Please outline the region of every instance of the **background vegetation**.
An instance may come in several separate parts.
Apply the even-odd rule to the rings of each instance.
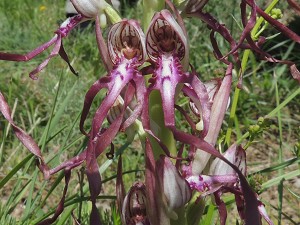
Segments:
[[[300,118],[299,84],[293,79],[285,66],[260,62],[252,53],[245,72],[244,89],[240,94],[236,115],[234,119],[234,137],[232,141],[238,140],[250,130],[250,136],[247,140],[250,147],[247,149],[248,173],[254,175],[249,178],[259,192],[273,221],[279,224],[298,224],[300,220],[299,208],[300,172],[299,146]],[[82,150],[85,139],[78,129],[78,122],[85,93],[94,81],[105,74],[97,49],[92,24],[89,28],[72,32],[70,36],[64,40],[65,48],[75,68],[79,73],[79,77],[74,76],[69,70],[65,62],[58,57],[52,60],[47,67],[41,72],[37,81],[30,80],[28,73],[44,59],[48,52],[29,62],[20,63],[0,61],[0,87],[13,111],[14,119],[18,125],[28,132],[39,144],[52,167]],[[36,166],[36,161],[18,141],[4,118],[0,118],[0,224],[34,224],[53,214],[61,195],[64,184],[62,173],[52,177],[49,181],[45,181]],[[26,53],[50,39],[60,23],[65,19],[64,0],[0,0],[0,51]],[[209,39],[209,32],[199,20],[188,20],[187,25],[191,49],[191,62],[200,74],[202,80],[208,80],[214,77],[221,77],[224,73],[224,66],[214,58]],[[87,181],[84,177],[84,169],[73,170],[65,211],[56,224],[74,224],[73,214],[84,224],[88,224],[89,209]],[[114,189],[116,169],[116,162],[109,160],[104,155],[99,158],[103,179],[103,190],[99,201],[103,219],[108,224],[121,224],[114,206]],[[143,180],[143,154],[135,142],[127,147],[124,135],[120,135],[114,143],[116,147],[126,151],[123,157],[123,168],[130,173],[124,176],[127,191],[135,180]],[[209,1],[205,9],[214,15],[239,37],[241,30],[239,6],[235,0],[223,1]],[[267,41],[265,49],[282,58],[288,58],[300,63],[299,46],[278,36]],[[130,18],[141,18],[141,2],[133,9],[126,5],[126,0],[122,10],[123,15]],[[208,203],[207,214],[200,224],[208,224],[212,218],[217,222],[217,214],[213,205]],[[251,130],[258,122],[258,117],[264,117],[273,111],[257,134]],[[283,3],[278,5],[284,13],[283,23],[288,23],[294,19]],[[229,51],[222,38],[218,39],[223,52]],[[277,33],[270,27],[264,35],[271,36]],[[101,98],[101,94],[93,106],[94,111]],[[225,121],[223,130],[224,136],[228,125]],[[227,203],[232,202],[232,196],[228,195]],[[236,221],[233,216],[230,223]],[[263,7],[266,1],[261,1]]]

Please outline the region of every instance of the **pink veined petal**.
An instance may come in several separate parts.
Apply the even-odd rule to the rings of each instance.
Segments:
[[[237,176],[234,174],[228,174],[226,175],[215,175],[209,176],[205,175],[195,176],[191,176],[186,179],[190,186],[192,190],[196,190],[200,192],[205,192],[204,194],[206,195],[215,192],[223,186],[225,186],[228,184],[237,182]]]
[[[236,146],[235,144],[231,146],[227,149],[227,150],[223,155],[225,158],[233,164],[237,166],[244,175],[246,175],[246,153],[244,149],[240,146]],[[213,162],[210,168],[210,172],[208,172],[212,175],[219,175],[234,174],[235,172],[232,167],[231,167],[226,163],[220,159],[218,158],[213,161]]]
[[[114,25],[110,30],[108,37],[109,42],[108,43],[108,50],[109,56],[113,64],[117,65],[121,59],[122,61],[124,57],[129,60],[133,58],[137,57],[136,64],[141,65],[145,61],[146,57],[145,45],[144,40],[145,39],[144,34],[138,22],[134,20],[124,19],[118,23],[114,24]]]
[[[122,208],[122,215],[121,213],[122,224],[127,225],[135,224],[138,225],[150,225],[148,218],[147,211],[147,201],[146,188],[144,184],[140,182],[136,182],[130,189],[125,197],[124,202]]]
[[[147,215],[151,224],[162,225],[168,225],[170,224],[170,220],[164,208],[163,201],[159,184],[157,180],[156,168],[156,164],[154,159],[153,152],[150,142],[148,138],[146,138],[145,148],[146,148],[145,152],[146,158],[145,185],[146,185],[147,205]]]
[[[156,163],[157,172],[156,170],[158,180],[162,190],[167,200],[167,207],[171,209],[172,210],[181,207],[187,203],[190,200],[191,196],[191,191],[187,182],[179,173],[175,166],[173,164],[168,157],[162,156],[161,156]]]
[[[204,140],[214,146],[220,131],[225,114],[227,107],[230,95],[231,84],[232,80],[232,64],[230,64],[227,69],[226,74],[217,93],[216,93],[211,110],[209,125],[207,134],[204,138]],[[191,171],[193,175],[199,175],[205,167],[211,155],[207,152],[200,150],[202,149],[197,149],[194,156],[194,159],[191,164]]]

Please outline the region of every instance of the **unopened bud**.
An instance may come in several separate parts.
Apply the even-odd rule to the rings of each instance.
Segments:
[[[92,18],[97,16],[97,14],[102,12],[105,8],[107,4],[104,0],[71,0],[72,3],[77,11],[83,15],[89,18]]]
[[[139,182],[137,182],[131,187],[124,200],[122,210],[122,221],[123,225],[148,225],[150,224],[147,217],[146,210],[146,189],[144,184]]]

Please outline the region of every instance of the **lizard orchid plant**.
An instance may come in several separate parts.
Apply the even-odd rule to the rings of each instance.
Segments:
[[[257,14],[261,16],[269,23],[295,41],[300,42],[300,37],[291,31],[257,6],[254,0],[241,0],[242,23],[244,28],[239,40],[235,40],[225,25],[221,24],[211,15],[202,10],[209,0],[163,1],[152,1],[144,0],[145,6],[151,6],[148,12],[155,11],[151,18],[146,18],[150,23],[144,24],[146,36],[137,20],[121,19],[116,14],[109,14],[106,10],[111,6],[102,0],[71,0],[79,14],[66,20],[58,29],[52,39],[29,53],[24,55],[0,52],[0,60],[27,61],[54,45],[50,55],[35,69],[30,74],[30,78],[37,79],[36,74],[46,67],[50,59],[59,54],[67,63],[75,74],[61,41],[81,22],[96,19],[95,31],[99,52],[108,74],[100,78],[90,87],[85,96],[79,128],[88,140],[84,150],[76,156],[53,168],[48,166],[36,142],[13,121],[9,107],[3,95],[0,91],[0,110],[13,129],[17,137],[25,147],[39,159],[39,167],[46,179],[61,170],[65,172],[65,186],[61,200],[53,217],[40,222],[39,224],[52,224],[64,210],[64,204],[72,169],[85,163],[92,205],[90,216],[90,224],[97,225],[101,222],[96,200],[101,191],[102,184],[97,159],[113,142],[118,133],[131,129],[138,133],[145,156],[145,180],[135,182],[126,195],[122,174],[122,157],[119,158],[116,184],[116,193],[117,203],[123,225],[159,225],[194,224],[199,223],[200,216],[196,223],[189,223],[190,207],[211,194],[218,208],[221,224],[225,225],[227,217],[226,205],[221,198],[223,193],[229,192],[234,194],[238,211],[242,221],[247,225],[260,225],[262,216],[271,225],[273,224],[260,201],[249,185],[246,179],[246,155],[243,148],[234,144],[221,154],[215,147],[229,102],[232,85],[232,72],[235,66],[239,69],[244,69],[239,56],[239,50],[251,49],[265,60],[288,65],[294,78],[300,82],[300,74],[294,63],[290,61],[276,59],[262,50],[261,46],[265,39],[261,37],[252,37]],[[188,37],[182,17],[197,17],[206,23],[211,31],[210,39],[216,58],[225,64],[227,69],[223,78],[214,79],[208,82],[202,82],[193,66],[189,64],[189,48]],[[86,131],[84,125],[95,97],[102,90],[106,90],[106,94],[93,116],[90,130]],[[157,124],[150,112],[152,99],[151,92],[159,92],[162,123]],[[98,13],[107,14],[111,23],[106,41],[100,28]],[[215,37],[217,32],[229,43],[230,49],[224,54],[220,50]],[[179,147],[172,152],[165,142],[164,134],[156,131],[160,129],[165,129],[172,134],[168,137]],[[176,110],[182,114],[190,129],[183,131],[176,126]],[[189,101],[190,112],[177,104],[177,100],[183,94]],[[250,17],[246,15],[247,7],[251,8]],[[102,126],[106,120],[110,123],[107,127]],[[111,159],[115,157],[111,152],[107,157]],[[193,199],[198,194],[198,200]]]

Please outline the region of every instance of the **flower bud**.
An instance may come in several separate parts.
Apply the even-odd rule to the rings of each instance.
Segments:
[[[246,174],[246,154],[244,149],[240,146],[232,145],[223,155],[226,159],[239,168],[244,175]],[[223,175],[236,174],[236,173],[233,169],[233,168],[223,161],[221,159],[217,158],[213,162],[210,168],[210,174],[213,175]]]
[[[146,210],[146,191],[145,186],[143,183],[137,182],[131,187],[124,200],[122,210],[122,221],[123,225],[150,225],[150,224],[147,217]]]
[[[81,14],[89,18],[96,17],[97,14],[102,12],[105,8],[107,3],[103,0],[71,0],[72,3],[77,11]]]
[[[175,209],[183,206],[191,199],[191,191],[188,184],[186,180],[182,178],[178,171],[168,157],[163,156],[162,155],[156,164],[157,166],[157,176],[161,190],[165,198],[166,202],[166,206],[167,212],[173,219],[177,219],[177,216],[175,212],[172,211]]]

